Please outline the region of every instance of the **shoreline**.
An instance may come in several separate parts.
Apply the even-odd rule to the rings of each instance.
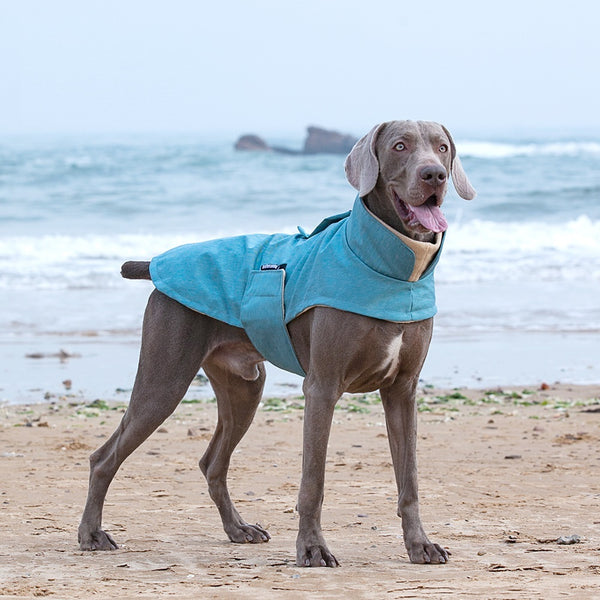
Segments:
[[[438,387],[421,381],[416,391],[418,413],[454,412],[471,407],[475,410],[489,408],[499,415],[502,408],[515,412],[520,408],[536,407],[551,411],[566,412],[570,409],[591,413],[600,413],[600,384],[543,383],[531,385],[497,385],[477,387]],[[54,415],[69,418],[85,419],[125,412],[127,405],[127,398],[108,399],[94,398],[67,391],[62,395],[51,397],[39,402],[29,402],[17,404],[0,403],[0,428],[27,426],[47,427],[47,423],[40,424],[42,416]],[[264,394],[257,412],[302,415],[304,398],[300,390],[289,390],[287,394],[271,395]],[[383,416],[383,410],[379,391],[363,393],[344,393],[339,400],[335,410],[341,413],[361,413],[372,414],[372,406]],[[192,413],[205,410],[214,412],[216,421],[216,400],[214,395],[192,394],[184,398],[173,413],[184,412]],[[205,381],[192,382],[191,387],[211,387]]]
[[[600,361],[592,361],[597,352],[597,333],[531,332],[516,331],[452,334],[437,333],[435,331],[426,362],[421,374],[421,384],[443,388],[482,388],[507,385],[538,386],[542,383],[584,385],[600,383]],[[69,393],[84,398],[127,401],[136,374],[140,340],[139,335],[113,335],[81,336],[47,334],[0,340],[0,403],[11,404],[39,402]],[[264,397],[284,396],[302,393],[302,378],[267,364],[267,375]],[[197,398],[212,397],[213,393],[209,385],[192,385],[186,397]]]

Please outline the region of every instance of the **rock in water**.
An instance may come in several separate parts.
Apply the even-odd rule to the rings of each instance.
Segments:
[[[271,146],[259,136],[255,134],[246,134],[241,136],[234,145],[235,150],[248,151],[269,151],[286,154],[320,154],[324,153],[337,154],[348,154],[358,139],[351,135],[314,126],[307,127],[307,136],[305,140],[303,149],[301,151],[279,146]]]
[[[304,154],[328,153],[339,154],[348,154],[358,139],[353,136],[314,126],[307,127],[307,136],[304,146]]]
[[[236,150],[251,151],[270,151],[271,149],[267,143],[263,139],[256,135],[252,134],[241,135],[234,146]]]

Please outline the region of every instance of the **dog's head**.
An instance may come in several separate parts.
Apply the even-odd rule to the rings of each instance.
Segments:
[[[346,159],[345,168],[348,181],[357,189],[371,211],[391,227],[416,239],[424,239],[447,228],[447,223],[440,208],[447,190],[447,181],[450,174],[457,193],[463,198],[469,200],[474,198],[476,194],[463,169],[452,137],[446,128],[434,122],[390,121],[375,126],[368,134],[358,141]]]

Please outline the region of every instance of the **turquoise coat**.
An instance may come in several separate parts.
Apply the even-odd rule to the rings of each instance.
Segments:
[[[299,234],[259,234],[240,236],[184,245],[170,250],[152,259],[149,271],[157,289],[191,309],[245,330],[258,351],[268,360],[281,368],[301,375],[305,374],[298,361],[289,338],[286,325],[305,310],[315,306],[325,306],[389,321],[406,322],[425,320],[436,313],[433,271],[439,259],[440,250],[417,281],[408,282],[415,264],[415,254],[400,237],[368,211],[361,199],[357,197],[353,210],[325,219],[310,235],[299,229]]]

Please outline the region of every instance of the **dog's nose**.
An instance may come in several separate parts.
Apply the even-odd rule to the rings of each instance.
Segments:
[[[421,168],[419,174],[422,180],[433,187],[441,186],[445,182],[447,178],[447,174],[445,168],[440,165],[428,165]]]

